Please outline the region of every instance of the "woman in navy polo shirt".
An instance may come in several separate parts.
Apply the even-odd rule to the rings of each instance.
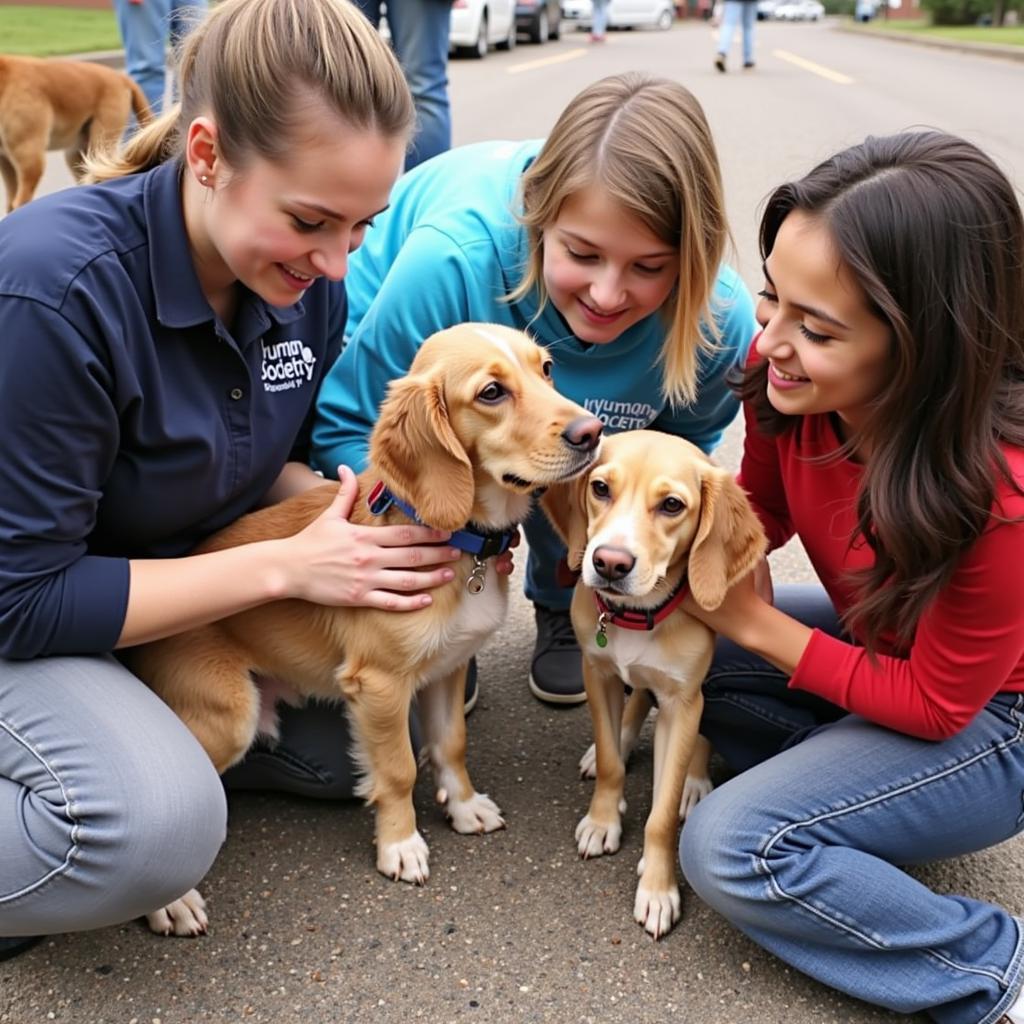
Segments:
[[[346,313],[345,266],[399,174],[414,115],[400,66],[355,7],[340,0],[224,0],[185,43],[181,65],[182,103],[136,136],[119,154],[92,163],[94,184],[40,199],[0,223],[0,577],[0,701],[0,937],[0,955],[25,945],[18,937],[104,926],[148,912],[153,927],[192,934],[206,926],[200,899],[188,892],[208,870],[225,834],[223,789],[202,749],[175,716],[111,653],[279,597],[410,610],[430,602],[428,591],[451,577],[448,547],[414,548],[399,528],[357,529],[346,521],[355,496],[354,476],[342,469],[338,499],[322,517],[292,539],[187,557],[195,542],[253,508],[321,482],[305,465],[311,412],[321,378],[338,353]],[[258,782],[305,792],[347,790],[346,765],[303,762],[301,752],[288,760],[253,759]],[[426,564],[420,593],[403,592],[413,564]],[[413,544],[445,539],[433,530],[415,528]]]

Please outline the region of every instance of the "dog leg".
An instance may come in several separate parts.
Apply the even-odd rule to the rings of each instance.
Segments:
[[[623,795],[625,768],[620,745],[622,710],[622,683],[612,671],[584,655],[583,662],[584,682],[592,718],[595,742],[596,783],[588,812],[578,824],[575,834],[580,857],[588,858],[618,851],[621,839],[621,815],[625,809]]]
[[[692,758],[704,700],[698,691],[692,698],[684,699],[659,693],[659,712],[655,727],[655,775],[652,808],[645,827],[644,854],[638,866],[639,881],[634,904],[634,917],[656,940],[667,933],[681,917],[681,899],[675,872],[675,841],[678,829],[678,813],[683,789],[685,769]]]
[[[699,734],[694,745],[693,753],[688,766],[679,811],[679,820],[683,821],[701,799],[709,795],[713,788],[709,773],[709,762],[712,748],[708,740]]]
[[[653,696],[644,688],[634,688],[626,703],[621,731],[620,744],[623,761],[627,763],[643,725],[653,705]],[[581,759],[579,765],[581,778],[596,778],[596,747],[592,743]]]
[[[165,907],[146,915],[147,924],[153,932],[166,936],[194,937],[207,932],[208,920],[205,910],[205,902],[197,890],[192,889],[175,901]]]
[[[29,121],[23,121],[13,128],[8,128],[4,140],[7,156],[14,168],[17,178],[17,187],[8,209],[12,210],[29,202],[33,197],[45,169],[45,155],[51,129],[52,115]]]
[[[0,154],[0,176],[2,176],[6,194],[6,211],[9,212],[13,209],[13,203],[15,195],[17,191],[17,175],[13,165],[1,151]]]
[[[485,794],[476,792],[465,764],[466,727],[463,709],[466,665],[446,678],[433,682],[418,693],[418,700],[426,741],[426,751],[432,766],[437,787],[437,802],[443,806],[455,831],[463,834],[491,832],[506,826],[500,808]]]
[[[412,794],[416,776],[416,764],[409,733],[408,719],[413,684],[369,668],[363,668],[356,676],[339,679],[341,689],[348,697],[351,721],[354,725],[361,756],[367,775],[364,788],[367,801],[376,807],[377,870],[392,879],[423,885],[429,875],[427,845],[417,829]]]

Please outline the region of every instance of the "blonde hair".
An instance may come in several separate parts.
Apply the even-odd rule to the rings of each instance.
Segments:
[[[729,238],[718,159],[705,114],[693,94],[679,83],[634,72],[605,77],[576,96],[562,113],[537,157],[522,177],[520,220],[527,232],[530,253],[523,279],[509,297],[512,302],[537,289],[542,309],[548,298],[543,279],[543,228],[554,220],[566,198],[595,183],[679,253],[678,284],[665,306],[666,336],[660,355],[663,395],[674,404],[692,404],[696,399],[699,352],[715,350],[720,335],[711,305],[719,267]]]
[[[254,154],[276,162],[294,145],[298,109],[314,95],[352,126],[396,138],[410,135],[415,117],[410,93],[399,64],[378,33],[350,0],[223,0],[183,39],[178,56],[181,102],[134,134],[125,144],[91,154],[86,163],[87,181],[97,182],[145,171],[182,154],[188,125],[199,115],[210,115],[217,125],[217,150],[230,167],[240,169]]]

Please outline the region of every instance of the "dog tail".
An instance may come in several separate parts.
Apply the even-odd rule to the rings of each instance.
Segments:
[[[143,125],[148,123],[152,120],[153,115],[144,93],[135,81],[126,75],[130,88],[132,110],[139,125]]]

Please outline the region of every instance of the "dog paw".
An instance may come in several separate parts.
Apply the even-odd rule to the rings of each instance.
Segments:
[[[668,933],[681,917],[681,899],[678,887],[674,885],[668,890],[650,890],[641,885],[637,888],[634,907],[634,918],[656,941]]]
[[[454,830],[462,834],[487,833],[504,828],[505,824],[500,808],[485,794],[475,792],[470,799],[463,801],[448,799],[445,804],[445,809]]]
[[[206,903],[197,890],[193,889],[163,908],[146,915],[147,924],[152,931],[158,934],[168,936],[193,937],[207,933],[208,917],[205,911]]]
[[[596,778],[596,744],[591,744],[579,761],[579,769],[581,778],[588,779],[592,779]]]
[[[699,777],[686,776],[679,811],[679,821],[685,821],[688,815],[700,801],[711,793],[713,786],[711,779],[705,776]]]
[[[580,856],[587,859],[605,854],[612,854],[618,851],[620,845],[622,829],[620,822],[604,823],[596,822],[588,813],[580,821],[576,829],[575,835],[578,845],[578,851]]]
[[[428,846],[417,830],[410,836],[402,841],[380,845],[378,849],[377,870],[394,881],[400,880],[419,885],[423,884],[429,876],[428,860],[429,856]]]

